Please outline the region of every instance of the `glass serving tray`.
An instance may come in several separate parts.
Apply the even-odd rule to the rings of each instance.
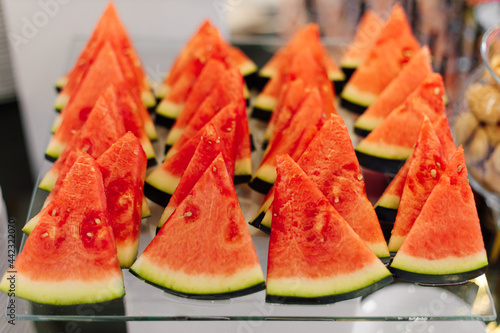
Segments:
[[[496,313],[487,281],[484,275],[460,285],[440,286],[425,286],[396,280],[390,285],[367,296],[327,305],[283,305],[265,303],[265,291],[241,297],[215,301],[203,301],[174,296],[144,282],[131,274],[128,270],[124,268],[123,272],[126,294],[123,298],[103,303],[87,304],[68,306],[52,306],[16,299],[17,319],[38,321],[57,320],[86,321],[178,321],[195,320],[218,321],[234,320],[253,321],[257,320],[324,321],[408,321],[431,320],[450,321],[463,320],[488,322],[496,319]],[[146,68],[168,68],[176,53],[158,41],[143,41],[136,44]],[[246,220],[251,221],[264,197],[243,184],[236,187],[242,210]],[[154,237],[157,223],[164,208],[149,201],[152,216],[142,221],[139,254]],[[269,236],[248,224],[264,274],[266,274]],[[257,149],[252,155],[254,170],[259,164],[262,157],[261,145],[266,124],[250,118],[250,126]],[[29,219],[38,213],[48,193],[35,187],[29,213]],[[159,139],[154,145],[159,162],[163,157],[163,147],[165,138],[168,132],[165,128],[157,127]],[[349,130],[353,129],[354,115],[338,108],[339,112],[343,117]],[[44,160],[37,184],[43,176],[53,164]],[[72,58],[75,58],[85,41],[76,41]],[[368,193],[374,176],[365,173]],[[351,132],[351,136],[355,146],[358,139]],[[175,48],[180,48],[181,43],[174,43]],[[385,181],[385,176],[378,175],[380,183],[380,178]],[[23,236],[21,247],[27,237]]]

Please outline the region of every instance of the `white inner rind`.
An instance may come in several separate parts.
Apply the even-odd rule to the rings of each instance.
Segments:
[[[139,241],[139,237],[137,237],[137,239],[132,242],[130,241],[125,245],[116,243],[117,253],[117,255],[120,265],[121,268],[128,268],[132,265],[136,258],[138,253]]]
[[[390,252],[397,252],[400,248],[402,244],[406,237],[407,236],[397,236],[393,234],[392,234],[389,241],[388,247]]]
[[[165,117],[173,119],[177,119],[180,114],[184,108],[184,104],[182,103],[173,103],[167,100],[163,100],[158,106],[156,110],[157,114],[158,114]]]
[[[30,219],[25,225],[22,230],[26,235],[29,235],[33,230],[37,224],[40,219],[41,215],[41,212],[39,212],[39,213]]]
[[[145,130],[150,140],[157,140],[158,138],[155,126],[153,122],[151,121],[147,121],[144,125]]]
[[[167,206],[161,216],[159,222],[157,226],[157,228],[161,228],[165,223],[168,219],[173,213],[174,212],[176,207]]]
[[[151,142],[149,139],[143,139],[145,140],[141,140],[141,144],[144,151],[148,160],[157,158],[156,157],[155,152]]]
[[[260,69],[259,74],[260,77],[267,78],[271,78],[276,75],[277,72],[275,68],[271,68],[267,66],[264,66],[264,67]]]
[[[333,70],[328,73],[328,77],[330,81],[343,81],[345,80],[345,76],[343,72],[339,69],[340,70]]]
[[[55,103],[55,109],[58,110],[62,110],[67,104],[69,100],[70,96],[62,92],[57,95]]]
[[[151,216],[151,213],[148,202],[145,196],[143,197],[142,206],[142,218],[146,218]]]
[[[362,61],[361,59],[343,57],[340,62],[340,66],[343,68],[355,69],[361,65]]]
[[[256,99],[254,105],[254,107],[258,107],[259,108],[271,112],[273,111],[277,104],[277,99],[274,97],[266,95],[260,94],[259,94]]]
[[[152,107],[156,105],[156,99],[152,92],[150,91],[142,91],[141,94],[141,99],[145,107],[148,108]]]
[[[484,267],[488,265],[486,250],[483,250],[475,254],[464,257],[449,257],[440,259],[432,260],[416,257],[400,252],[397,253],[391,265],[391,267],[406,271],[415,273],[436,275],[453,274],[470,271]]]
[[[274,184],[276,180],[277,175],[276,171],[276,167],[271,165],[265,164],[259,167],[254,176],[254,179],[257,178],[271,184]]]
[[[234,174],[237,176],[251,175],[252,173],[252,162],[250,157],[247,158],[239,159],[235,161],[235,167]]]
[[[57,80],[55,83],[55,87],[61,89],[65,87],[68,82],[68,78],[67,76],[63,76],[58,79]]]
[[[263,225],[270,229],[271,229],[272,219],[272,214],[271,210],[268,209],[266,212],[264,217],[262,221],[261,220],[261,225]]]
[[[50,192],[54,186],[57,180],[58,176],[51,168],[45,175],[39,184],[39,188]]]
[[[167,97],[171,90],[171,87],[165,84],[160,84],[156,91],[156,97],[159,99],[163,99],[166,97]]]
[[[387,245],[385,242],[386,241],[384,241],[377,243],[373,243],[365,242],[366,244],[375,255],[380,258],[389,257],[390,255]]]
[[[363,106],[368,107],[376,100],[378,96],[372,93],[359,91],[358,89],[351,84],[348,83],[344,88],[341,94],[342,98],[351,102],[355,104]]]
[[[294,297],[318,297],[341,294],[350,292],[364,288],[391,275],[391,274],[385,267],[380,260],[377,259],[358,271],[346,274],[341,274],[330,277],[320,278],[305,278],[297,276],[286,278],[280,278],[274,279],[268,275],[267,282],[267,294]]]
[[[50,141],[46,151],[46,155],[50,156],[55,159],[59,158],[60,155],[66,146],[66,143],[62,143],[53,137],[52,137]]]
[[[242,76],[247,76],[257,71],[257,67],[255,63],[253,61],[249,60],[239,65],[238,67]]]
[[[32,301],[41,303],[57,305],[68,305],[72,304],[101,302],[121,297],[125,294],[122,276],[120,270],[120,274],[115,274],[97,281],[79,280],[63,280],[65,276],[61,276],[61,280],[44,281],[43,276],[39,276],[36,281],[25,276],[21,273],[17,271],[15,278],[16,283],[15,290],[16,296]],[[6,272],[0,284],[0,290],[8,293],[10,288],[10,283],[7,279],[11,274]]]
[[[176,177],[172,175],[168,172],[161,168],[158,168],[152,172],[146,179],[147,183],[161,191],[169,194],[173,194],[180,181],[180,177]]]
[[[399,196],[392,194],[385,194],[376,202],[375,207],[379,206],[380,207],[391,209],[398,209],[400,200],[400,196]]]
[[[367,115],[361,115],[357,120],[354,125],[355,128],[362,129],[367,131],[371,131],[375,129],[377,127],[383,122],[384,118],[372,117],[371,117]]]
[[[356,148],[355,150],[366,154],[372,156],[374,156],[386,159],[405,160],[411,155],[413,151],[413,147],[410,148],[387,144],[380,142],[370,142],[366,140],[362,140]]]
[[[170,130],[166,140],[166,145],[173,146],[175,143],[181,136],[185,129],[185,127],[183,128],[175,127],[175,126],[170,129]]]
[[[63,118],[61,114],[58,114],[53,124],[51,129],[51,133],[53,134],[57,131],[60,126],[62,122]]]
[[[154,263],[143,253],[132,266],[131,269],[145,279],[153,283],[166,288],[180,292],[194,294],[214,294],[232,292],[248,288],[264,282],[264,277],[260,265],[256,264],[255,266],[243,269],[232,275],[221,275],[199,274],[191,275],[181,271],[171,269],[164,265],[159,266]]]

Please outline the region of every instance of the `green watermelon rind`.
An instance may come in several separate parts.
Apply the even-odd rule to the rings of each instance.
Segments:
[[[45,153],[45,157],[48,161],[55,162],[59,157],[64,149],[66,145],[60,142],[53,137],[50,141]]]
[[[275,97],[263,95],[264,94],[259,94],[257,97],[253,106],[252,117],[265,121],[269,121],[271,117],[273,111],[277,104],[277,100]]]
[[[361,115],[356,121],[354,125],[354,129],[355,133],[361,136],[366,136],[377,127],[381,124],[384,119],[377,118],[363,115]]]
[[[130,268],[130,272],[134,275],[148,283],[165,291],[174,295],[187,298],[205,300],[219,300],[242,296],[261,291],[265,289],[265,283],[260,265],[240,271],[237,277],[233,277],[231,282],[232,286],[228,287],[228,282],[215,278],[211,279],[206,276],[190,276],[182,272],[168,272],[166,267],[157,267],[150,262],[143,254]],[[161,281],[161,276],[165,277],[167,281]],[[176,282],[176,287],[171,284]]]
[[[459,257],[430,260],[422,258],[417,258],[406,254],[399,251],[390,266],[391,270],[398,279],[417,283],[428,284],[448,284],[461,283],[479,276],[485,272],[488,265],[486,252],[482,251],[476,254],[465,257]]]
[[[389,208],[382,206],[375,206],[375,211],[380,222],[381,221],[390,222],[394,222],[396,218],[397,213],[397,209]]]
[[[67,104],[69,102],[70,96],[62,92],[58,94],[55,101],[54,107],[57,112],[59,112],[64,109],[64,108]]]
[[[184,108],[184,103],[174,103],[165,99],[159,103],[156,109],[156,113],[157,117],[172,119],[174,120],[177,119]]]
[[[57,79],[55,83],[54,84],[55,87],[58,92],[62,90],[66,85],[68,81],[68,77],[66,75]]]
[[[372,170],[390,174],[396,174],[397,172],[405,162],[411,155],[413,148],[400,147],[391,145],[372,144],[364,140],[355,148],[356,155],[361,166],[365,167]]]
[[[155,107],[157,103],[156,101],[156,97],[154,95],[151,91],[142,91],[141,94],[141,99],[145,107],[149,110]]]
[[[234,184],[236,185],[240,184],[247,183],[251,180],[252,176],[252,162],[250,157],[242,159],[239,159],[235,161],[234,177]]]
[[[392,194],[383,194],[375,204],[375,210],[379,219],[388,222],[394,222],[396,217],[397,211],[399,206],[400,198],[399,196]]]
[[[363,268],[362,272],[358,272],[351,274],[344,274],[344,276],[333,278],[328,282],[326,287],[321,282],[317,282],[312,279],[308,281],[304,279],[291,281],[285,281],[285,284],[290,286],[289,290],[278,292],[273,291],[276,283],[279,289],[280,283],[268,278],[267,285],[267,289],[266,302],[272,303],[291,304],[326,304],[354,298],[367,295],[388,285],[394,280],[389,271],[378,261],[374,261],[371,266]],[[298,290],[302,286],[307,286],[308,290]],[[332,289],[339,288],[336,290]]]
[[[359,92],[356,88],[351,85],[347,84],[344,88],[341,94],[341,105],[350,111],[358,113],[362,113],[376,100],[377,96],[373,94]]]
[[[42,179],[39,184],[38,187],[39,188],[46,191],[50,192],[54,186],[57,180],[58,176],[51,168]]]
[[[251,189],[255,190],[255,191],[263,194],[267,194],[274,184],[274,182],[269,182],[261,178],[255,177],[247,184],[249,185]]]
[[[68,279],[64,281],[55,281],[47,282],[39,280],[35,281],[26,277],[21,272],[16,272],[16,286],[15,290],[16,296],[25,299],[38,303],[56,305],[65,305],[84,304],[102,302],[122,297],[125,293],[123,282],[122,274],[101,281],[89,282]],[[0,290],[9,294],[10,283],[6,278],[12,273],[6,272],[0,284]]]
[[[272,212],[268,209],[265,213],[259,227],[259,229],[268,234],[272,233],[271,232],[272,216]]]
[[[249,220],[249,224],[257,228],[259,228],[259,226],[264,216],[268,210],[274,199],[274,195],[269,197],[262,204],[259,208],[255,217],[250,222]]]

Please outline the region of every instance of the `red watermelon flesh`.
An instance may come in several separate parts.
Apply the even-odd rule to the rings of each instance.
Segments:
[[[340,62],[341,67],[349,78],[354,70],[364,62],[370,50],[375,43],[380,32],[385,22],[372,10],[367,10],[363,15],[357,27],[353,42],[349,45]],[[351,74],[347,74],[348,70]]]
[[[353,229],[378,257],[390,257],[376,214],[366,195],[365,186],[348,131],[341,117],[333,115],[328,119],[297,161],[297,163],[306,174],[328,199],[331,204]],[[270,230],[270,221],[261,223]]]
[[[106,196],[110,225],[112,228],[117,250],[118,257],[121,267],[130,267],[137,256],[138,250],[142,214],[143,192],[144,181],[146,172],[147,158],[138,139],[130,132],[128,132],[97,159],[102,175]]]
[[[149,86],[139,58],[126,31],[121,23],[113,3],[109,3],[101,18],[95,28],[93,33],[76,62],[75,66],[67,76],[67,81],[60,95],[56,104],[56,109],[63,109],[66,103],[73,94],[77,91],[80,83],[92,65],[99,51],[108,41],[117,53],[123,54],[125,61],[124,65],[130,68],[133,74],[134,86],[138,87],[139,95],[143,101],[146,107],[153,106],[155,101]]]
[[[212,299],[240,296],[259,291],[265,288],[263,273],[241,210],[231,176],[228,172],[221,153],[206,170],[185,199],[180,204],[142,254],[131,267],[132,272],[149,282],[162,288],[171,293],[193,298]]]
[[[340,69],[330,56],[322,44],[318,25],[314,23],[311,23],[299,29],[293,36],[286,46],[280,49],[259,72],[260,76],[272,78],[287,69],[296,53],[302,50],[307,49],[313,52],[314,60],[324,68],[330,81],[344,81],[344,75]]]
[[[445,116],[445,106],[442,98],[444,95],[444,88],[442,78],[439,74],[432,74],[422,82],[418,89],[409,95],[404,103],[390,113],[388,117],[374,130],[357,145],[356,150],[361,165],[370,169],[387,173],[396,174],[403,162],[411,155],[413,148],[418,136],[424,115],[426,115],[433,123]]]
[[[193,156],[202,136],[207,135],[207,125],[212,124],[215,128],[223,145],[223,153],[230,175],[234,176],[236,140],[237,130],[236,124],[238,117],[237,104],[230,104],[223,109],[190,139],[185,143],[179,151],[166,160],[146,178],[145,189],[146,196],[153,201],[163,206],[167,205],[171,197],[178,185]]]
[[[409,168],[411,164],[412,157],[410,156],[386,189],[375,205],[376,212],[380,219],[389,222],[394,222],[406,179]],[[443,158],[447,163],[456,150],[448,123],[448,119],[444,117],[434,123],[434,128],[443,150]]]
[[[166,160],[182,148],[182,146],[208,122],[226,106],[232,103],[234,103],[242,110],[246,112],[246,104],[242,93],[243,89],[243,78],[237,69],[230,69],[211,94],[205,99],[196,112],[191,118],[188,124],[182,129],[182,133],[168,151],[166,155]],[[177,133],[179,133],[181,129],[177,128]]]
[[[411,94],[421,83],[425,79],[432,73],[430,54],[428,47],[424,46],[416,53],[402,69],[396,77],[391,81],[374,102],[356,121],[355,126],[356,133],[366,136],[371,131],[379,125],[387,116],[390,112],[404,102],[407,96]]]
[[[267,193],[276,179],[276,161],[275,157],[279,154],[286,154],[295,155],[297,159],[302,153],[312,139],[312,135],[316,133],[317,129],[321,127],[324,121],[324,116],[322,108],[320,95],[317,88],[314,88],[300,107],[292,119],[289,126],[280,133],[277,134],[276,138],[271,141],[265,152],[264,158],[249,184],[252,189],[262,193]],[[297,149],[300,145],[301,152]]]
[[[99,167],[94,159],[86,153],[82,153],[69,172],[58,194],[50,204],[33,231],[27,239],[14,264],[16,268],[16,296],[40,303],[59,305],[100,302],[124,296],[123,279],[117,256],[112,230],[110,226],[102,177]],[[0,284],[1,291],[8,292],[10,283],[5,275]]]
[[[72,136],[69,141],[58,160],[54,163],[49,171],[40,183],[39,187],[48,191],[52,191],[57,179],[61,181],[65,178],[65,173],[69,171],[75,159],[67,161],[72,151],[84,151],[96,158],[103,154],[110,146],[126,133],[126,131],[123,120],[116,107],[111,106],[108,102],[116,98],[116,90],[111,86],[106,90],[105,94],[98,99],[89,115],[87,120],[79,131]]]
[[[170,113],[164,104],[160,103],[157,108],[156,122],[161,125],[168,125],[171,119],[176,118],[174,125],[169,133],[169,137],[174,135],[177,127],[184,128],[203,101],[212,91],[220,81],[226,69],[225,63],[216,59],[209,59],[203,68],[199,76],[194,83],[191,91],[187,97],[186,101],[178,117],[174,117],[175,115]],[[175,140],[167,138],[167,143]],[[174,138],[177,139],[178,135]]]
[[[204,134],[200,139],[195,151],[172,196],[159,221],[158,227],[160,229],[174,211],[189,193],[205,171],[215,158],[224,150],[223,143],[218,137],[218,133],[214,126],[209,122],[204,128]]]
[[[421,127],[420,133],[412,157],[412,161],[410,166],[408,172],[391,237],[389,243],[389,250],[392,252],[397,252],[414,223],[432,190],[439,180],[446,167],[446,163],[443,157],[441,144],[429,119],[425,117]]]
[[[193,90],[193,94],[199,90],[204,90],[205,94],[198,101],[190,102],[188,101],[185,108],[179,116],[170,130],[166,140],[166,146],[171,147],[182,137],[184,132],[189,128],[193,118],[199,117],[206,113],[213,114],[232,101],[236,101],[243,98],[242,91],[237,90],[241,87],[243,90],[243,79],[236,69],[225,69],[222,63],[216,60],[212,60],[207,66],[207,71],[203,71],[195,87],[198,90]],[[192,129],[196,132],[199,129]],[[203,86],[205,81],[206,87]]]
[[[267,276],[267,294],[266,301],[284,303],[328,303],[356,297],[367,294],[392,282],[392,276],[382,263],[351,228],[299,166],[288,155],[278,155],[277,175],[271,234],[269,245]]]
[[[375,44],[371,49],[364,62],[351,77],[344,88],[341,95],[343,105],[353,111],[361,113],[372,104],[387,86],[399,73],[411,57],[417,52],[419,45],[412,32],[405,13],[401,5],[396,4],[393,8],[389,17],[381,31]]]
[[[393,261],[391,267],[399,278],[419,283],[459,283],[476,277],[482,274],[488,265],[487,256],[484,246],[479,220],[473,194],[467,178],[467,170],[461,145],[452,157],[445,171],[429,196],[419,215]]]

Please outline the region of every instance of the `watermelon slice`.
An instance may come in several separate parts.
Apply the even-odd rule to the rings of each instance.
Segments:
[[[387,285],[393,281],[392,275],[333,207],[328,200],[293,160],[288,155],[278,155],[278,160],[274,210],[268,257],[266,301],[276,303],[321,304],[334,302],[366,295]]]
[[[161,216],[158,226],[160,229],[170,216],[189,193],[205,171],[215,158],[224,150],[223,143],[218,136],[217,131],[211,123],[208,123],[205,128],[205,134],[201,137],[197,147],[180,181]],[[231,170],[227,171],[231,174]]]
[[[125,89],[126,85],[123,74],[121,72],[116,55],[111,46],[107,43],[102,49],[93,65],[81,83],[79,91],[70,101],[68,105],[59,116],[62,120],[60,125],[52,138],[46,151],[46,156],[49,160],[53,160],[57,159],[74,132],[76,130],[80,129],[87,118],[90,111],[101,94],[103,94],[110,85],[114,85],[120,90]],[[150,117],[149,121],[144,123],[145,128],[149,136],[156,136],[156,131]],[[144,106],[140,103],[139,108]]]
[[[486,251],[484,245],[478,216],[473,194],[467,179],[467,170],[461,145],[451,159],[444,173],[428,198],[412,228],[395,257],[391,265],[391,269],[398,278],[414,282],[428,284],[439,284],[460,283],[478,276],[484,273],[488,264]]]
[[[377,171],[392,174],[396,174],[407,158],[411,155],[413,148],[418,136],[424,115],[426,115],[433,123],[445,116],[445,108],[443,100],[444,92],[443,80],[439,74],[435,73],[426,78],[416,90],[408,96],[405,102],[390,113],[388,117],[373,131],[357,145],[356,152],[360,164],[365,167]]]
[[[392,9],[391,14],[380,32],[375,44],[370,50],[364,62],[351,77],[344,88],[341,95],[341,104],[349,110],[358,113],[362,113],[373,103],[386,87],[398,74],[409,59],[417,52],[419,45],[412,32],[404,11],[400,4],[396,4]]]
[[[181,112],[174,114],[169,114],[168,110],[171,110],[175,109],[166,105],[166,100],[163,100],[158,106],[156,110],[156,115],[155,122],[160,125],[170,128],[175,121],[175,125],[171,130],[167,139],[167,145],[172,139],[169,137],[175,135],[177,131],[176,127],[182,127],[186,125],[205,98],[210,94],[220,81],[223,74],[226,70],[226,66],[223,62],[216,59],[209,59],[203,68],[198,78],[194,83],[191,91],[188,96]]]
[[[295,159],[298,159],[323,123],[323,112],[321,104],[321,98],[318,89],[313,88],[290,122],[290,125],[278,134],[277,138],[271,140],[265,152],[264,159],[255,173],[249,185],[253,189],[258,192],[266,194],[270,190],[276,179],[276,161],[275,157],[280,154],[285,154],[294,155]]]
[[[230,171],[230,175],[234,175],[235,161],[235,147],[237,131],[236,127],[238,107],[234,104],[230,104],[220,112],[194,136],[183,145],[182,149],[166,160],[156,169],[152,173],[147,176],[144,190],[147,197],[159,205],[166,206],[178,185],[196,150],[202,137],[212,137],[210,130],[210,124],[216,129],[218,138],[223,144],[223,155]]]
[[[56,110],[62,110],[65,106],[70,98],[77,90],[81,81],[92,65],[99,51],[107,41],[109,42],[117,53],[123,54],[124,60],[123,65],[129,67],[131,71],[134,84],[138,89],[138,93],[145,107],[150,108],[154,107],[156,103],[154,96],[149,87],[148,81],[141,65],[141,62],[123,25],[120,21],[118,14],[113,3],[109,2],[85,47],[77,60],[74,68],[64,77],[58,80],[56,86],[62,90],[57,99],[56,104]]]
[[[328,199],[330,203],[376,255],[381,258],[389,258],[389,252],[376,215],[374,210],[366,195],[364,182],[361,176],[361,171],[354,152],[348,131],[341,117],[333,115],[325,123],[297,161],[299,166],[318,188]],[[268,234],[271,229],[271,219],[264,218],[261,223],[260,228]],[[274,204],[271,197],[266,199],[264,203],[269,208],[261,210],[272,212]]]
[[[315,60],[319,64],[325,69],[328,78],[332,83],[335,88],[335,91],[340,92],[345,78],[344,74],[330,56],[321,42],[320,33],[318,25],[313,22],[299,29],[294,35],[289,42],[283,47],[262,67],[258,73],[263,87],[272,78],[283,72],[290,64],[295,54],[302,50],[307,49],[313,52]]]
[[[212,25],[210,21],[206,20],[181,51],[176,59],[164,81],[156,92],[157,98],[161,100],[166,98],[170,93],[186,69],[190,67],[194,59],[198,58],[204,61],[210,57],[203,59],[202,54],[214,52],[212,51],[214,43],[219,45],[222,49],[219,58],[225,62],[227,66],[237,68],[245,78],[252,76],[257,70],[257,66],[240,50],[227,44],[221,37],[217,28]]]
[[[116,98],[116,92],[113,87],[109,87],[103,96],[98,99],[88,117],[81,130],[72,136],[58,160],[55,162],[39,184],[39,188],[48,191],[53,191],[54,186],[59,188],[64,178],[76,159],[77,155],[70,156],[72,151],[85,151],[93,157],[97,158],[103,154],[110,146],[126,133],[123,120],[118,113],[118,109],[109,105],[108,101]],[[57,190],[56,188],[54,193],[47,198],[48,202],[53,198]],[[103,127],[107,130],[102,131]]]
[[[362,136],[365,136],[379,125],[387,116],[391,111],[404,102],[408,95],[414,91],[428,75],[432,74],[432,70],[430,56],[430,52],[427,46],[424,46],[410,59],[408,63],[395,78],[391,81],[374,102],[356,121],[354,127],[355,133]]]
[[[129,268],[137,257],[138,251],[141,221],[142,217],[143,191],[144,182],[146,171],[147,159],[140,143],[132,132],[128,132],[97,159],[103,178],[104,185],[109,216],[109,223],[112,228],[117,250],[118,259],[121,267]]]
[[[183,112],[181,118],[174,124],[167,137],[166,144],[167,159],[171,156],[218,112],[224,107],[232,102],[238,102],[244,108],[243,87],[243,79],[237,69],[231,69],[218,73],[220,80],[212,87],[210,92],[203,101],[199,103],[198,107],[189,110],[185,113]]]
[[[17,257],[14,263],[17,272],[15,276],[16,284],[16,296],[40,303],[60,305],[101,302],[121,297],[125,294],[122,275],[117,257],[115,243],[109,221],[101,173],[95,159],[83,152],[68,174],[61,189],[31,234],[27,239],[21,252]],[[9,272],[6,272],[0,284],[0,289],[8,294],[10,287]]]
[[[413,153],[406,180],[389,244],[389,250],[392,252],[397,252],[418,216],[424,204],[446,167],[446,163],[443,157],[441,145],[430,120],[426,116],[421,127],[420,133]]]
[[[270,119],[273,112],[281,102],[277,99],[281,96],[282,87],[286,85],[290,81],[301,79],[304,81],[305,87],[310,88],[317,87],[321,95],[324,111],[327,115],[337,113],[334,105],[335,93],[328,79],[327,72],[320,62],[316,59],[312,50],[308,49],[299,49],[292,55],[290,55],[289,66],[281,69],[278,75],[273,76],[263,90],[257,97],[255,101],[252,113],[252,117],[267,121]]]
[[[412,157],[410,156],[386,189],[375,205],[375,208],[377,215],[381,221],[388,222],[394,222],[395,220],[401,196],[403,192],[404,186]],[[443,150],[443,158],[447,163],[456,150],[455,144],[454,144],[447,118],[443,117],[434,124],[435,131]],[[392,229],[392,224],[390,226],[389,234]]]
[[[384,21],[372,10],[367,10],[363,15],[358,25],[355,33],[353,42],[349,46],[340,61],[340,66],[346,77],[347,82],[356,68],[363,64],[370,50],[375,43],[381,30],[384,25]]]
[[[240,296],[259,291],[265,288],[263,273],[242,213],[231,177],[228,173],[224,159],[220,153],[206,170],[187,196],[177,208],[142,254],[132,266],[131,271],[142,279],[173,294],[185,297],[204,299],[216,299]]]

